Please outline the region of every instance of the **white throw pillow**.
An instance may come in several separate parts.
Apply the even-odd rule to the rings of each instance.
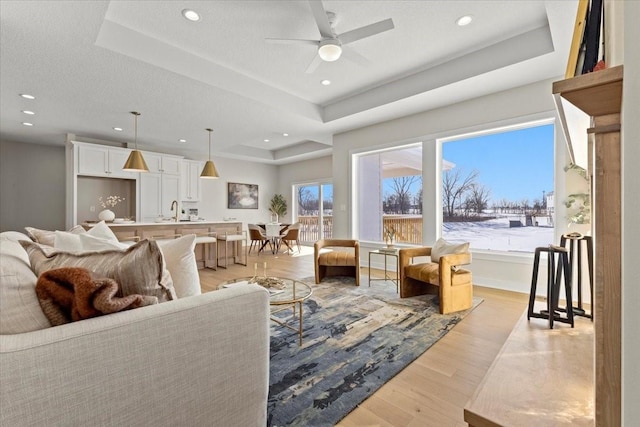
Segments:
[[[166,265],[172,277],[175,291],[178,298],[201,294],[199,275],[194,251],[196,235],[190,234],[176,239],[164,240],[158,241],[158,245],[165,258]]]
[[[3,232],[0,236],[0,335],[16,334],[40,330],[51,326],[43,312],[38,301],[35,290],[37,278],[31,269],[29,257],[18,241],[32,242],[28,237],[24,238],[17,232]]]
[[[104,221],[100,221],[85,233],[79,234],[69,233],[71,232],[56,231],[53,246],[58,249],[71,252],[81,252],[120,249],[125,249],[130,246],[119,243],[117,237],[105,223]]]
[[[100,221],[88,230],[87,233],[88,234],[95,237],[113,241],[119,241],[117,237],[110,228],[104,221]]]
[[[111,250],[115,249],[118,250],[124,250],[131,246],[126,244],[121,243],[116,240],[112,240],[96,237],[86,233],[77,236],[80,241],[82,251],[94,251]]]
[[[0,233],[0,240],[8,240],[12,241],[17,242],[20,240],[25,240],[27,241],[32,240],[25,234],[20,232],[14,231],[6,231]]]
[[[441,238],[435,242],[432,248],[431,253],[431,258],[432,262],[439,262],[440,257],[444,255],[453,254],[460,254],[465,253],[469,251],[469,243],[455,244],[450,243]]]

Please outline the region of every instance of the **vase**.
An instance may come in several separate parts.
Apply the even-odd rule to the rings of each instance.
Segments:
[[[104,209],[98,214],[98,218],[106,222],[110,222],[114,220],[115,218],[115,213],[112,211],[108,209]]]

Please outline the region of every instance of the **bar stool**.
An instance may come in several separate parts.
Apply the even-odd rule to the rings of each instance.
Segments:
[[[534,262],[527,317],[530,321],[531,317],[549,319],[549,328],[553,330],[554,322],[558,322],[570,324],[573,329],[574,325],[574,317],[572,304],[571,287],[571,267],[569,263],[568,256],[569,251],[565,248],[560,246],[549,245],[548,247],[540,247],[535,250]],[[538,312],[534,312],[534,307],[536,292],[540,254],[544,252],[548,253],[547,292],[547,308]],[[564,283],[566,303],[566,307],[562,308],[558,307],[559,301],[560,283],[563,278]],[[562,317],[561,312],[566,312],[566,316]],[[556,265],[556,253],[557,255],[557,268]]]
[[[217,238],[217,232],[208,232],[206,233],[202,233],[196,234],[195,243],[197,247],[198,244],[202,244],[204,249],[204,267],[210,269],[217,270],[218,249]],[[214,257],[211,261],[210,252],[210,246],[215,244]]]
[[[246,266],[247,264],[248,255],[247,251],[248,245],[247,237],[247,233],[244,229],[243,231],[238,231],[226,232],[217,236],[217,240],[223,242],[224,246],[224,265],[218,264],[218,266],[227,269],[227,245],[229,241],[236,244],[240,243],[243,247],[244,245],[245,257],[244,256],[245,263],[237,262],[237,258],[242,258],[234,255],[234,264],[238,264]]]
[[[593,241],[591,236],[585,236],[580,233],[574,232],[562,235],[560,246],[567,247],[567,242],[569,243],[570,259],[572,270],[576,269],[577,287],[577,297],[578,303],[577,307],[573,307],[574,315],[590,318],[593,322],[593,306],[594,302],[593,287]],[[583,260],[582,249],[586,245],[589,279],[590,299],[591,313],[587,315],[583,307],[582,298],[582,258]],[[573,274],[571,277],[571,284],[573,284]],[[577,266],[576,264],[577,257]]]

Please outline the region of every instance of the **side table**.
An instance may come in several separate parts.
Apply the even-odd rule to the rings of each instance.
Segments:
[[[385,281],[389,280],[396,284],[396,292],[400,291],[399,290],[399,258],[398,249],[376,249],[378,250],[369,251],[368,272],[369,276],[369,287],[372,281]],[[384,256],[384,279],[371,279],[371,256],[372,254],[376,255],[380,255]],[[389,276],[387,257],[395,258],[395,279]]]

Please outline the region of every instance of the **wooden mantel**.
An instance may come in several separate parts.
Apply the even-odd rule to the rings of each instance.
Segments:
[[[594,135],[593,175],[594,195],[592,204],[594,208],[595,278],[594,295],[595,349],[594,353],[595,371],[595,426],[621,426],[621,232],[621,179],[620,114],[622,102],[623,65],[553,83],[552,92],[570,102],[592,118],[592,128],[584,131]]]

